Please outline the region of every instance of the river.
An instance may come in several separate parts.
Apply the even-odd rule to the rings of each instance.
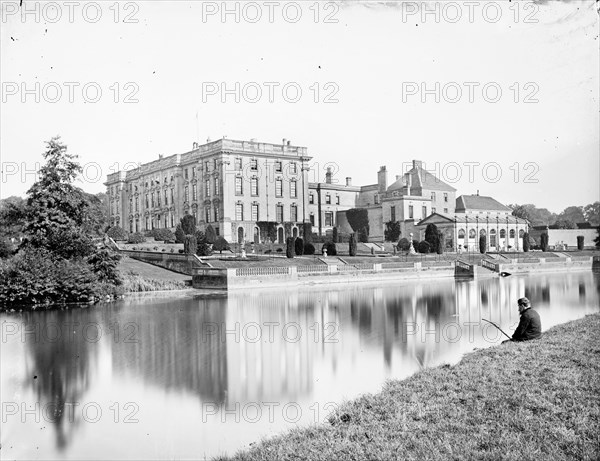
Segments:
[[[264,437],[279,434],[290,428],[324,422],[336,405],[364,393],[378,392],[386,379],[405,378],[423,368],[458,361],[471,350],[496,345],[503,339],[495,328],[479,321],[483,317],[497,323],[510,334],[518,322],[517,298],[527,296],[541,316],[544,329],[599,311],[600,273],[575,272],[462,281],[446,279],[378,285],[337,285],[265,290],[205,296],[180,295],[136,296],[111,304],[79,309],[0,314],[2,333],[0,355],[2,415],[1,446],[2,459],[60,459],[71,460],[104,459],[200,459],[237,452]]]

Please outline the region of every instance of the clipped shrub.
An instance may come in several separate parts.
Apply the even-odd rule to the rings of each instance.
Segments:
[[[529,252],[531,244],[530,245],[530,240],[529,233],[524,233],[523,238],[523,251],[525,252]]]
[[[137,244],[146,242],[146,238],[143,234],[138,232],[139,233],[133,233],[129,235],[128,239],[128,243]]]
[[[302,256],[304,253],[304,240],[301,238],[299,237],[295,239],[295,254],[299,256]]]
[[[307,255],[314,255],[315,253],[315,248],[313,244],[308,242],[304,244],[304,254]]]
[[[178,252],[178,253],[183,254],[184,252],[184,250],[183,249],[179,249]]]
[[[184,232],[182,227],[181,224],[178,224],[175,231],[175,238],[177,243],[184,243],[186,233]]]
[[[543,252],[546,252],[548,249],[548,234],[544,232],[544,233],[541,234],[540,241],[540,246]]]
[[[357,244],[356,235],[357,234],[353,233],[350,235],[349,246],[349,255],[352,256],[356,256],[357,252]]]
[[[193,215],[191,215],[187,214],[182,217],[180,221],[180,224],[185,235],[191,235],[195,234],[196,230],[196,220]]]
[[[327,251],[327,255],[330,256],[336,256],[337,254],[337,248],[335,243],[331,241],[325,242],[322,248],[322,253],[324,249],[325,250]]]
[[[339,243],[339,232],[337,226],[334,226],[332,232],[332,239],[334,243]]]
[[[212,249],[212,245],[207,243],[206,240],[202,240],[197,242],[197,250],[196,254],[199,256],[211,256],[213,252]]]
[[[184,253],[187,254],[196,254],[197,252],[197,240],[195,236],[196,235],[186,235],[184,241]]]
[[[440,255],[444,253],[445,245],[445,235],[441,232],[438,233],[438,238],[436,252]]]
[[[218,236],[215,241],[213,245],[213,250],[215,251],[219,251],[221,255],[223,251],[231,250],[229,244],[224,237],[220,236]],[[208,236],[208,231],[207,234]]]
[[[424,240],[419,243],[418,244],[417,248],[419,253],[424,253],[422,254],[430,253],[431,249],[431,245],[426,241]]]
[[[280,247],[276,249],[277,254],[278,253],[282,253],[283,251],[284,250]]]
[[[293,258],[295,255],[295,240],[297,240],[293,237],[288,237],[286,240],[286,257],[289,258]]]
[[[120,241],[127,240],[127,233],[124,229],[119,226],[113,226],[108,229],[106,233],[109,237],[116,241]]]
[[[312,225],[309,221],[307,224],[306,222],[302,224],[302,234],[303,238],[306,243],[312,243]]]
[[[486,252],[487,241],[485,235],[480,235],[479,242],[479,250],[481,254],[485,254]]]
[[[429,243],[430,251],[436,251],[438,247],[439,233],[436,224],[428,224],[425,231],[425,241]]]
[[[401,238],[398,243],[397,246],[398,249],[402,251],[408,251],[410,247],[410,241],[406,238]]]
[[[577,247],[580,251],[584,249],[584,237],[583,235],[579,235],[578,237],[577,235]]]
[[[163,228],[161,229],[155,229],[152,231],[154,240],[157,241],[175,241],[175,236],[171,230]]]
[[[205,241],[210,244],[214,244],[216,240],[216,232],[213,226],[209,224],[206,228],[205,235]]]

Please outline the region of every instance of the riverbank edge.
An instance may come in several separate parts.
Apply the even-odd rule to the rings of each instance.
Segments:
[[[458,459],[598,459],[600,450],[600,318],[597,313],[551,328],[537,341],[504,344],[468,353],[456,366],[444,365],[422,371],[404,380],[387,381],[380,393],[364,395],[345,403],[323,424],[294,429],[280,436],[263,440],[248,450],[239,452],[231,457],[217,457],[218,460],[333,460]]]

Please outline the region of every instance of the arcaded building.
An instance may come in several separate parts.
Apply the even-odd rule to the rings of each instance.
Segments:
[[[277,227],[277,240],[282,243],[287,235],[299,235],[302,223],[308,220],[308,180],[307,175],[309,158],[306,147],[294,146],[285,138],[281,144],[262,143],[254,140],[238,141],[224,138],[201,145],[195,144],[191,151],[166,157],[160,156],[157,160],[143,164],[135,169],[117,172],[108,176],[106,184],[109,201],[109,221],[111,225],[118,225],[130,232],[144,232],[157,228],[167,228],[173,230],[184,215],[189,214],[196,218],[199,228],[203,229],[209,224],[228,241],[243,242],[254,242],[265,241],[267,237],[260,229],[259,222],[275,222]]]

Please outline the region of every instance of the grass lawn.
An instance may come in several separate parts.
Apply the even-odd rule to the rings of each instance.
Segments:
[[[344,404],[329,419],[329,424],[294,430],[283,435],[260,442],[256,446],[229,459],[242,460],[448,460],[479,459],[484,460],[600,459],[600,313],[552,328],[539,340],[521,343],[509,343],[471,353],[455,366],[446,365],[422,371],[403,381],[389,381],[377,395],[366,395]]]
[[[140,292],[151,291],[174,290],[189,288],[187,282],[192,281],[190,276],[170,271],[154,265],[135,260],[125,256],[120,261],[118,268],[124,280],[123,288],[125,292]]]

